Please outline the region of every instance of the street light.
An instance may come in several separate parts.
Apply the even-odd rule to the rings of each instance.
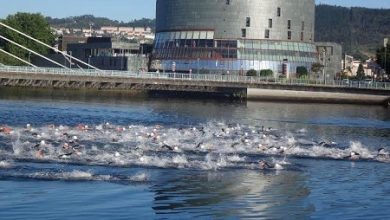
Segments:
[[[325,47],[322,52],[323,52],[323,74],[324,84],[326,84],[325,67],[326,65],[326,60],[324,59],[326,59],[325,55],[326,57],[326,52]]]
[[[388,38],[385,38],[384,40],[385,54],[385,61],[384,65],[385,73],[388,74],[386,70],[387,70],[387,52]]]
[[[91,67],[89,66],[90,64],[91,55],[89,55],[88,58],[88,69]]]
[[[200,64],[199,66],[200,58],[197,58],[197,73],[199,76],[199,69],[200,67],[199,68]]]
[[[69,63],[69,67],[71,70],[72,66],[72,51],[69,51],[70,58]]]

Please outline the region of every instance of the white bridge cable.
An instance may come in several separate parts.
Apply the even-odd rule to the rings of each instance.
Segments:
[[[36,42],[49,48],[54,50],[56,52],[60,53],[65,56],[71,58],[71,59],[79,62],[93,69],[100,71],[101,70],[97,68],[92,65],[81,60],[66,53],[66,52],[59,50],[58,49],[47,44],[28,35],[18,30],[7,25],[2,22],[0,22],[0,25],[11,30],[20,34]]]
[[[50,62],[66,69],[70,69],[69,68],[61,64],[46,57],[30,49],[28,49],[28,48],[13,41],[1,35],[0,34],[0,38],[5,40],[15,45],[32,53]]]
[[[29,62],[21,58],[20,58],[17,56],[2,49],[0,49],[0,52],[2,52],[9,56],[10,56],[30,66],[37,68],[38,67]]]

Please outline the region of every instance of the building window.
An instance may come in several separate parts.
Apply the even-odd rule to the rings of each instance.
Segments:
[[[291,28],[291,20],[288,20],[287,28],[290,30]]]
[[[277,9],[277,16],[280,17],[281,15],[281,8],[279,6]]]
[[[301,41],[304,41],[304,34],[305,33],[301,32]]]
[[[246,29],[242,29],[241,32],[242,38],[246,38],[247,32],[246,34]]]
[[[247,17],[246,20],[246,27],[250,27],[251,25],[251,21],[250,17]]]
[[[230,0],[226,0],[226,5],[230,5],[231,1]]]
[[[301,29],[303,32],[305,28],[305,24],[304,21],[302,21],[301,28]]]
[[[273,23],[272,19],[269,19],[268,23],[268,27],[271,28],[272,28],[273,24]]]
[[[291,31],[288,31],[288,40],[291,40],[292,36]]]
[[[270,31],[271,30],[267,29],[265,31],[265,38],[268,39],[270,38]]]

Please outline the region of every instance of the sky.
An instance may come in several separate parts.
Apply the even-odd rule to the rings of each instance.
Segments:
[[[89,14],[102,17],[107,17],[111,19],[123,21],[128,21],[145,17],[148,18],[155,18],[155,0],[0,0],[0,18],[4,18],[11,14],[15,14],[17,12],[38,12],[44,15],[59,18]],[[376,8],[383,8],[390,9],[390,0],[316,0],[317,4],[324,4],[337,5],[349,7],[354,6]]]

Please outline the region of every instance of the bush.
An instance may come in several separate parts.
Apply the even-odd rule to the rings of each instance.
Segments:
[[[256,76],[257,76],[257,71],[253,69],[249,70],[248,70],[246,74],[248,76],[253,76],[251,77]]]
[[[308,75],[308,71],[306,67],[302,66],[298,66],[296,70],[296,77],[299,78],[306,78]]]
[[[272,77],[273,75],[273,71],[269,69],[264,69],[266,70],[261,70],[260,72],[260,76],[263,77]]]

